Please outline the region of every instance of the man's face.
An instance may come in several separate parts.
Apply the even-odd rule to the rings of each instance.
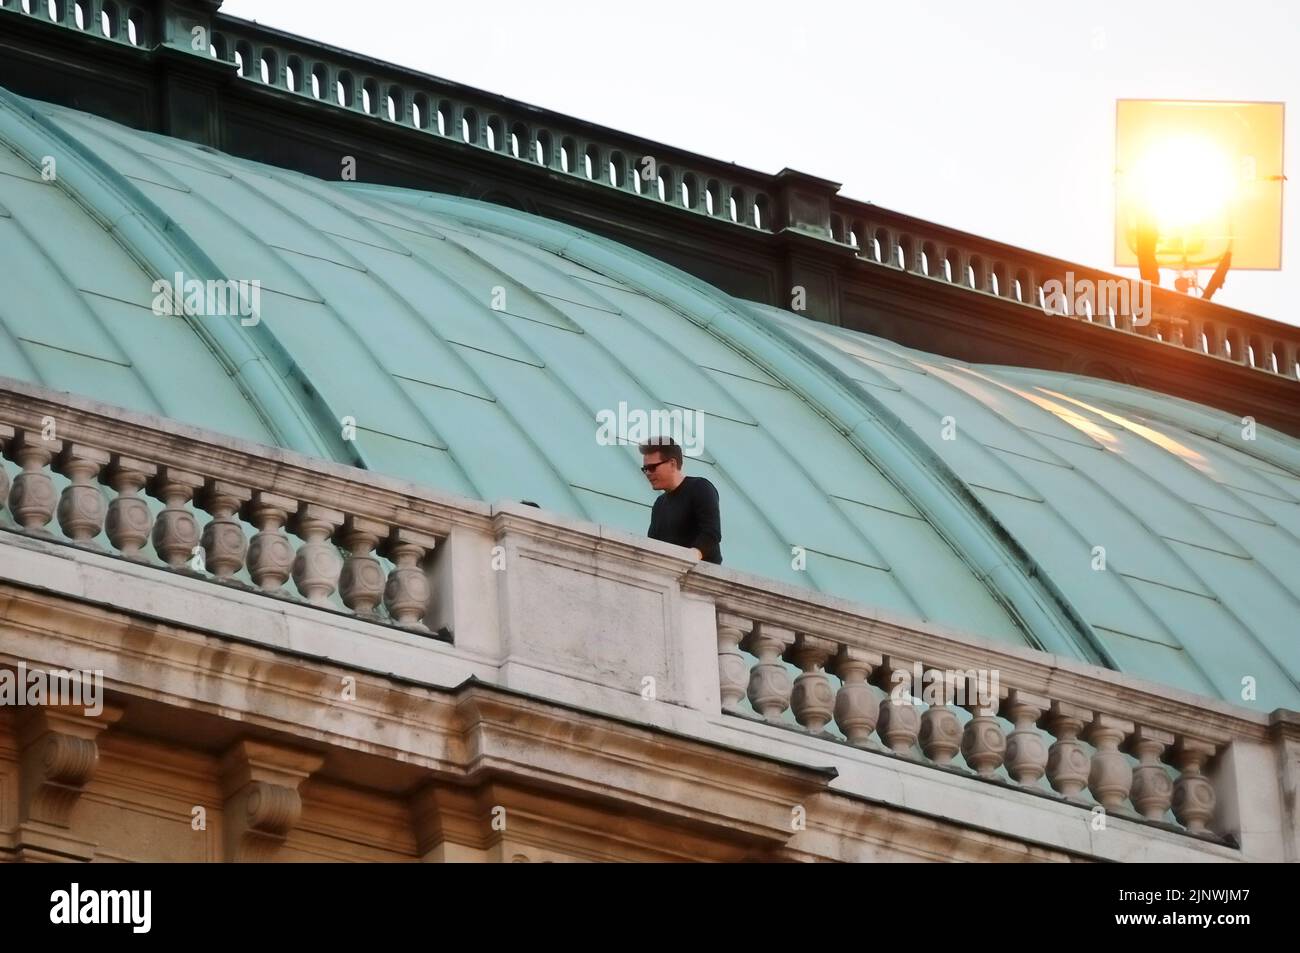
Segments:
[[[652,488],[659,490],[665,490],[672,489],[678,468],[677,464],[665,458],[661,452],[656,451],[649,453],[643,454],[643,464],[642,468]]]

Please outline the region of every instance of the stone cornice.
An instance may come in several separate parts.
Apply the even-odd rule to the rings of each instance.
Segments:
[[[165,705],[172,730],[202,738],[202,724],[239,724],[241,737],[295,750],[331,751],[351,765],[350,773],[364,778],[368,758],[410,774],[413,792],[431,781],[476,786],[488,781],[565,792],[567,797],[597,805],[631,801],[666,824],[716,832],[744,830],[747,843],[778,848],[795,806],[818,804],[845,780],[817,764],[849,763],[856,778],[849,789],[873,778],[864,790],[888,791],[900,784],[898,800],[887,794],[881,803],[921,813],[948,826],[951,837],[963,838],[969,823],[946,821],[945,798],[970,796],[995,805],[1012,830],[1016,807],[979,789],[979,781],[840,749],[832,743],[764,725],[726,724],[665,705],[655,710],[690,733],[594,708],[583,708],[471,680],[452,689],[404,682],[323,659],[307,659],[161,623],[145,625],[112,608],[81,605],[54,593],[40,593],[0,584],[0,652],[39,664],[76,659],[106,667],[105,682],[115,705]],[[1039,829],[1050,850],[1053,826],[1078,809],[1036,797]],[[1152,847],[1168,856],[1193,856],[1201,848],[1188,838],[1170,836]],[[800,849],[820,853],[821,814],[809,810],[807,831],[799,832]],[[1136,828],[1102,851],[1140,843],[1151,834]],[[353,678],[354,695],[339,692],[347,677]],[[854,834],[848,818],[839,841]]]
[[[574,550],[593,560],[603,557],[655,571],[678,575],[686,572],[698,563],[686,549],[611,527],[575,519],[511,502],[502,502],[492,506],[492,519],[495,538],[501,540],[508,534],[518,539],[563,546]]]
[[[1271,736],[1283,738],[1289,742],[1300,744],[1300,713],[1287,709],[1277,709],[1269,715],[1269,729]]]
[[[170,705],[179,720],[198,714],[238,719],[246,728],[246,738],[224,756],[226,801],[269,787],[254,806],[239,805],[247,820],[228,842],[228,857],[247,859],[272,849],[294,822],[297,784],[321,765],[321,755],[303,749],[326,745],[402,762],[432,776],[463,783],[503,776],[565,790],[583,799],[634,801],[673,822],[739,832],[748,843],[777,845],[790,835],[790,806],[827,787],[834,773],[801,766],[569,707],[471,680],[455,690],[409,685],[355,672],[355,699],[340,697],[337,687],[350,670],[304,660],[159,625],[149,635],[146,664],[105,674],[105,686],[122,705],[137,697]],[[70,637],[99,642],[114,655],[140,635],[129,619],[68,605],[57,598],[13,591],[3,603],[9,632],[0,629],[0,651],[12,651],[14,633],[41,626],[40,642],[52,657],[67,657]],[[23,655],[44,663],[38,643],[25,646]],[[220,670],[206,661],[214,650],[225,654]],[[275,671],[274,680],[262,680],[258,671]]]
[[[680,816],[683,808],[678,791],[692,790],[692,803],[710,808],[686,807],[695,823],[723,824],[746,840],[774,845],[783,843],[792,835],[791,808],[827,787],[833,775],[790,764],[784,764],[657,732],[653,747],[662,749],[664,757],[645,760],[646,727],[605,721],[597,731],[586,718],[574,719],[546,701],[503,692],[493,686],[471,685],[458,692],[457,709],[469,757],[464,769],[471,775],[481,772],[529,779],[539,784],[579,786],[589,798],[613,798],[620,804],[634,803],[653,813]]]

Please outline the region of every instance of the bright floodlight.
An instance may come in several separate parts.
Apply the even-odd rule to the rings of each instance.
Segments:
[[[1279,103],[1204,102],[1121,100],[1117,104],[1116,266],[1137,266],[1140,234],[1154,235],[1154,252],[1158,265],[1183,269],[1214,266],[1231,247],[1233,270],[1281,268],[1282,156],[1283,105]]]
[[[1223,149],[1207,138],[1188,135],[1155,142],[1139,157],[1133,172],[1136,202],[1149,214],[1161,232],[1191,229],[1199,225],[1223,221],[1236,192],[1237,183],[1232,162]]]

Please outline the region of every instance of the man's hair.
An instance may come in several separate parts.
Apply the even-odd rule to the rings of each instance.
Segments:
[[[645,443],[639,445],[639,450],[642,455],[659,452],[665,461],[672,460],[680,468],[683,463],[683,450],[671,437],[652,437]]]

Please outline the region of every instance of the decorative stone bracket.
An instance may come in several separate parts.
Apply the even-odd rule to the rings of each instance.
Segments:
[[[78,838],[72,832],[73,812],[98,764],[98,735],[121,717],[123,711],[120,707],[105,705],[97,716],[89,716],[78,706],[41,706],[24,710],[18,728],[20,773],[19,814],[16,849],[21,860],[92,860],[96,843]]]
[[[226,752],[222,762],[225,859],[229,862],[253,862],[274,860],[276,853],[300,818],[302,805],[299,789],[301,783],[322,766],[324,756],[252,739],[243,739]]]
[[[1281,832],[1285,861],[1293,863],[1300,862],[1300,713],[1280,708],[1271,715],[1270,735],[1275,749],[1282,801],[1282,817]]]

